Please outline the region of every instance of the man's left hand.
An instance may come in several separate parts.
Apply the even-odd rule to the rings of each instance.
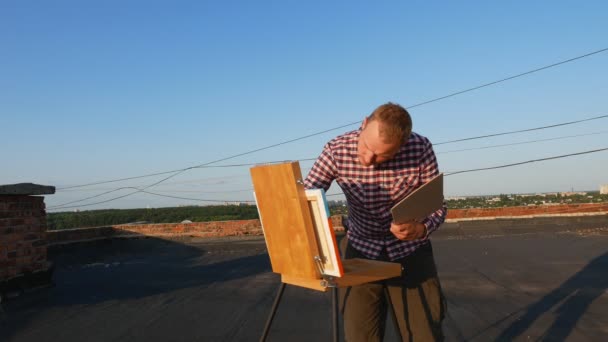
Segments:
[[[401,224],[393,222],[391,225],[390,231],[400,240],[405,240],[403,241],[420,239],[426,236],[426,226],[422,223],[414,221],[405,223],[401,223]]]

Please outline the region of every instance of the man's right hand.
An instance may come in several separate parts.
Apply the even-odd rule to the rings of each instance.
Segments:
[[[425,237],[427,232],[425,225],[419,222],[414,221],[410,221],[410,222],[398,224],[393,222],[391,225],[390,231],[400,240],[405,241],[420,239]]]

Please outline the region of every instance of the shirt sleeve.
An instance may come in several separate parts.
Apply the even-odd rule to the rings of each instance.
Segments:
[[[420,169],[421,181],[423,184],[429,182],[431,179],[439,174],[439,170],[437,160],[430,141],[427,140],[424,152],[421,158]],[[444,221],[447,214],[447,207],[445,201],[444,202],[442,208],[436,211],[424,219],[422,223],[425,225],[427,232],[426,238],[430,237],[430,234],[437,230]]]
[[[304,181],[304,185],[306,189],[322,189],[327,192],[332,182],[337,176],[337,169],[329,143],[325,145],[325,146],[322,152],[313,165],[306,178]]]

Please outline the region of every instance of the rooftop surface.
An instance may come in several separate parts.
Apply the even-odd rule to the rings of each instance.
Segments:
[[[260,337],[280,280],[271,270],[263,238],[244,238],[163,240],[155,238],[119,239],[62,248],[51,255],[56,265],[54,287],[32,291],[4,302],[0,311],[0,341],[256,341]],[[531,340],[606,341],[608,336],[608,234],[605,228],[555,232],[527,233],[520,230],[517,234],[484,234],[480,231],[472,235],[437,234],[433,240],[436,259],[449,310],[443,325],[448,341]],[[331,295],[288,285],[267,341],[331,341]],[[389,322],[386,341],[394,341],[393,325]]]

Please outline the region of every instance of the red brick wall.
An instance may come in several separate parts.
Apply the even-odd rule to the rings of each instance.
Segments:
[[[71,242],[96,240],[114,237],[145,236],[170,237],[188,236],[201,237],[222,237],[233,236],[262,235],[262,228],[259,220],[250,220],[221,221],[207,222],[181,223],[151,224],[127,225],[119,225],[103,227],[68,229],[47,232],[47,240],[50,245],[57,245]],[[343,231],[341,216],[332,216],[332,225],[336,231]]]
[[[134,225],[118,225],[113,227],[118,235],[131,234],[136,234],[158,236],[180,236],[184,235],[189,236],[209,237],[228,236],[235,236],[254,235],[262,233],[261,225],[259,220],[237,220],[233,221],[221,221],[205,222],[183,223],[152,224]]]
[[[596,204],[573,204],[555,205],[533,206],[510,207],[494,208],[488,208],[484,209],[480,208],[466,209],[448,209],[447,219],[463,219],[472,218],[495,217],[511,217],[537,215],[572,214],[600,212],[608,212],[608,203],[598,203]]]
[[[202,237],[222,237],[229,236],[262,235],[262,230],[259,220],[240,220],[236,221],[199,222],[189,223],[144,224],[132,225],[120,225],[101,227],[69,229],[50,231],[47,234],[47,239],[50,245],[56,245],[73,242],[82,241],[89,241],[117,237],[144,236],[171,237],[187,236]]]
[[[183,223],[120,225],[104,227],[71,229],[52,231],[47,232],[47,239],[50,245],[54,245],[80,241],[87,241],[115,237],[140,236],[174,237],[185,236],[208,237],[242,236],[251,235],[262,235],[262,229],[259,220],[241,220],[237,221],[226,221]],[[558,214],[574,214],[597,212],[608,212],[608,203],[600,204],[581,204],[546,206],[524,207],[511,207],[487,209],[448,209],[448,219],[464,219],[498,217],[509,217]],[[337,231],[343,231],[342,215],[331,216],[333,228]]]
[[[6,280],[30,273],[47,269],[46,215],[43,197],[12,195],[0,195],[0,281]]]
[[[47,231],[47,240],[49,245],[68,243],[80,241],[85,241],[102,239],[114,237],[116,234],[113,228],[110,226],[108,227],[101,227],[81,228],[71,229],[51,230]]]

